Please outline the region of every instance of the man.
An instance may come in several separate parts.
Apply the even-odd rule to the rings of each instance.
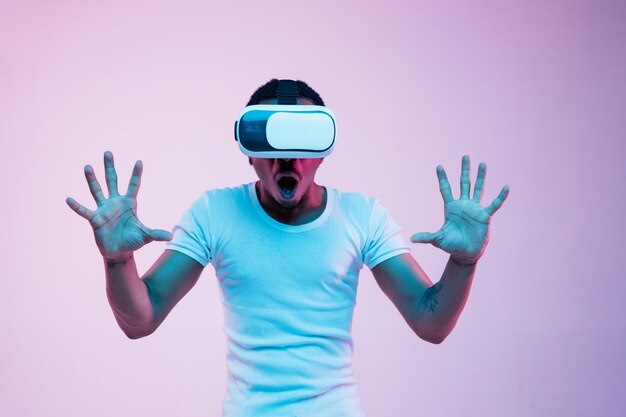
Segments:
[[[352,341],[350,330],[360,268],[367,264],[383,292],[392,300],[413,331],[421,338],[432,343],[441,343],[454,327],[467,299],[476,266],[487,245],[490,219],[508,195],[507,186],[486,209],[480,205],[486,167],[480,164],[473,194],[470,198],[469,157],[463,156],[460,199],[454,200],[444,169],[439,165],[437,173],[444,203],[445,223],[438,232],[413,234],[412,242],[430,243],[451,254],[440,280],[434,285],[410,254],[393,219],[377,200],[318,185],[314,178],[323,158],[249,158],[259,180],[251,184],[205,192],[182,217],[173,232],[149,229],[136,218],[136,200],[142,172],[142,161],[135,163],[127,193],[119,195],[112,153],[105,152],[104,161],[109,198],[105,197],[91,166],[85,166],[85,175],[98,208],[93,212],[68,197],[67,205],[91,223],[98,247],[104,258],[108,298],[117,322],[129,338],[141,338],[154,332],[181,298],[193,287],[207,263],[214,265],[222,294],[228,350],[228,385],[223,407],[223,416],[300,416],[349,417],[363,416],[351,367]],[[139,278],[132,252],[153,240],[169,241],[166,250],[144,276]],[[274,79],[255,91],[248,104],[275,104],[280,81]],[[325,105],[319,95],[305,83],[297,81],[297,105]]]

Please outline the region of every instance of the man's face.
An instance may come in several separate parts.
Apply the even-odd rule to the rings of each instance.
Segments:
[[[250,158],[250,162],[257,174],[261,184],[262,190],[270,194],[273,199],[281,206],[285,208],[292,208],[298,205],[313,183],[316,172],[319,166],[322,162],[324,158],[289,159],[267,158]],[[311,105],[315,104],[311,100],[299,98],[298,105]],[[259,104],[276,104],[276,99],[264,100]]]

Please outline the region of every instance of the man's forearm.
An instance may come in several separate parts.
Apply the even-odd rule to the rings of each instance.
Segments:
[[[134,258],[131,254],[127,259],[114,261],[104,259],[106,278],[106,290],[108,300],[118,324],[127,336],[132,339],[140,338],[149,334],[153,315],[153,310],[147,286],[138,275]]]
[[[476,266],[475,264],[465,265],[456,262],[450,258],[439,281],[426,290],[418,305],[416,332],[424,339],[434,343],[440,343],[447,337],[454,327],[464,307],[468,297]]]

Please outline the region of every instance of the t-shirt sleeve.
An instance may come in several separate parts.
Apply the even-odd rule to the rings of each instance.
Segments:
[[[203,196],[195,201],[188,210],[184,212],[179,222],[174,227],[172,232],[173,236],[172,240],[166,243],[166,249],[175,250],[189,256],[205,266],[211,261],[210,243],[208,238],[209,232],[208,219],[209,221],[208,204],[206,196]]]
[[[405,243],[400,226],[394,221],[387,209],[379,204],[375,200],[371,217],[368,236],[366,242],[363,252],[363,262],[369,269],[373,269],[377,265],[384,261],[401,254],[410,252],[410,247]]]

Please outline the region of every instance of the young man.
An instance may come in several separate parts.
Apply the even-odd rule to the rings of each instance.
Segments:
[[[453,328],[466,302],[477,263],[487,245],[490,219],[509,193],[506,186],[488,208],[480,205],[486,167],[480,163],[474,193],[470,198],[469,157],[463,156],[460,199],[454,200],[444,169],[439,165],[437,173],[444,203],[445,223],[436,233],[415,233],[412,242],[430,243],[451,254],[440,280],[434,285],[412,257],[388,211],[375,199],[318,185],[314,180],[322,158],[249,158],[260,180],[238,187],[206,191],[183,216],[172,232],[148,229],[136,218],[136,200],[142,172],[142,161],[136,162],[126,195],[119,195],[112,153],[105,152],[104,161],[109,198],[105,198],[91,166],[85,166],[85,175],[98,208],[92,212],[69,197],[66,203],[92,225],[98,247],[104,258],[108,298],[117,322],[129,338],[141,338],[154,332],[181,298],[194,286],[206,264],[212,263],[221,286],[228,350],[228,382],[222,415],[231,417],[296,416],[354,417],[363,415],[351,366],[352,350],[351,325],[360,268],[369,267],[380,287],[398,309],[411,328],[421,339],[440,344]],[[132,252],[153,240],[169,241],[167,248],[147,273],[139,278]],[[272,80],[255,92],[248,104],[275,104],[279,80]],[[297,105],[325,105],[317,93],[299,80]]]

